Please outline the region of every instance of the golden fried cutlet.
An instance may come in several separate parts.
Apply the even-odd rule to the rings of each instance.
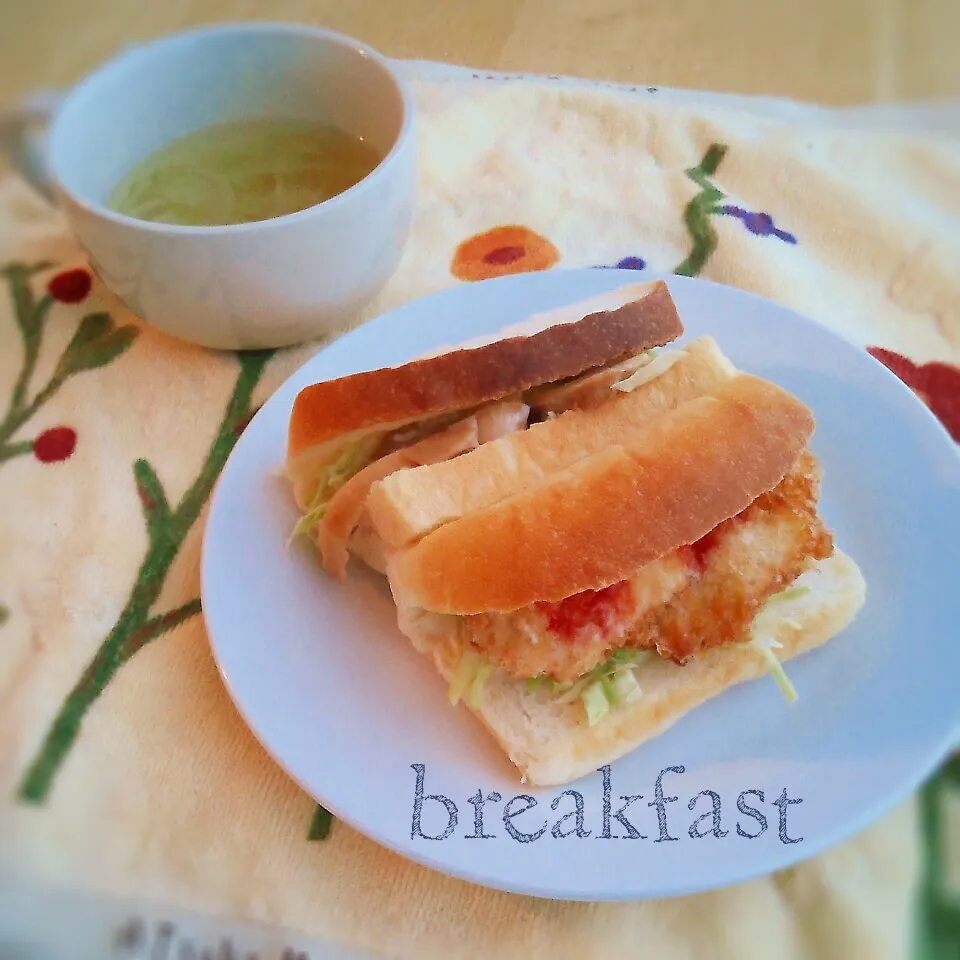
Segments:
[[[620,647],[651,649],[680,664],[706,649],[744,640],[759,609],[769,597],[787,587],[814,562],[833,553],[833,540],[816,513],[821,474],[816,459],[807,451],[794,470],[777,487],[755,500],[745,511],[721,524],[699,542],[686,546],[646,566],[636,576],[601,590],[577,594],[554,604],[537,603],[508,614],[482,614],[449,618],[453,628],[485,658],[517,678],[546,676],[562,683],[570,683],[608,659]]]

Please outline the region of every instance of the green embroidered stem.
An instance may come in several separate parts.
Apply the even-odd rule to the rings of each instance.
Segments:
[[[17,409],[12,408],[0,426],[0,444],[4,443],[46,403],[56,392],[64,381],[54,376],[30,403]]]
[[[0,462],[19,456],[30,453],[33,448],[33,441],[21,441],[21,442],[10,444],[0,444]]]
[[[127,638],[119,652],[119,665],[132,658],[146,644],[201,612],[201,601],[198,597],[168,612],[151,618]]]
[[[686,175],[701,188],[700,193],[688,202],[684,212],[684,221],[693,242],[689,256],[674,269],[674,274],[693,277],[700,273],[717,244],[717,237],[709,218],[718,211],[717,203],[725,197],[707,178],[715,173],[728,148],[721,144],[712,144],[698,166],[686,170]]]
[[[171,509],[156,473],[146,460],[138,460],[134,466],[134,475],[147,527],[149,546],[139,569],[133,589],[121,614],[74,688],[68,695],[34,759],[27,768],[18,790],[20,800],[31,803],[42,803],[50,792],[55,776],[76,739],[86,712],[100,695],[120,667],[144,645],[200,611],[200,601],[195,599],[172,611],[151,618],[150,610],[159,595],[169,570],[187,534],[197,518],[237,438],[237,428],[249,414],[252,394],[273,351],[259,351],[239,355],[240,373],[217,433],[199,473],[175,509]]]
[[[20,799],[26,802],[39,803],[46,799],[55,775],[76,738],[87,710],[102,692],[118,668],[146,643],[194,615],[199,609],[199,601],[193,601],[176,610],[152,619],[137,628],[132,624],[135,614],[126,609],[67,698],[46,737],[40,752],[28,769],[19,789]]]
[[[918,960],[953,960],[956,956],[956,944],[960,942],[960,906],[951,892],[944,862],[944,849],[947,842],[943,811],[943,802],[947,794],[960,788],[960,756],[953,756],[920,790],[919,814],[922,843],[923,867],[915,908],[914,955]]]
[[[15,319],[23,342],[24,356],[20,372],[14,385],[6,417],[0,427],[0,443],[8,438],[15,428],[7,430],[8,421],[18,416],[23,409],[27,388],[37,362],[45,320],[54,300],[48,293],[36,302],[30,287],[30,278],[35,274],[49,268],[51,264],[46,261],[31,265],[9,264],[3,268],[2,273],[8,284]]]
[[[726,145],[720,144],[711,144],[698,166],[686,170],[688,176],[704,189],[713,187],[706,178],[715,174],[728,149]]]
[[[135,325],[117,326],[106,313],[89,314],[82,319],[73,337],[61,356],[48,383],[31,401],[27,402],[27,393],[36,365],[42,343],[44,329],[54,298],[47,293],[37,301],[30,288],[30,279],[34,274],[50,268],[53,264],[44,262],[30,265],[8,264],[0,272],[8,284],[15,318],[23,343],[23,362],[12,392],[7,412],[0,424],[0,450],[10,439],[60,388],[72,374],[108,364],[130,347],[140,333]]]
[[[917,893],[915,920],[915,946],[914,955],[920,960],[937,960],[939,952],[935,942],[936,915],[940,884],[940,846],[943,841],[939,812],[939,786],[934,779],[925,785],[920,793],[919,813],[922,842],[921,846],[923,861],[922,874]]]
[[[332,815],[321,804],[317,806],[311,821],[308,833],[308,841],[319,841],[327,839],[331,831],[333,819]]]
[[[24,361],[11,398],[10,411],[17,411],[23,407],[27,386],[33,373],[39,353],[43,327],[46,316],[53,303],[53,298],[46,294],[32,309],[33,321],[29,334],[24,336]]]
[[[960,753],[954,755],[940,770],[938,777],[946,785],[956,791],[960,792]]]

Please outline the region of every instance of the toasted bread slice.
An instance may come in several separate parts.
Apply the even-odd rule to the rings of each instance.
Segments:
[[[741,373],[717,387],[711,395],[698,397],[655,419],[643,428],[624,429],[619,442],[548,476],[539,485],[439,527],[418,542],[393,554],[386,569],[397,605],[459,615],[516,610],[536,602],[556,602],[582,591],[600,589],[622,580],[666,554],[698,540],[778,484],[797,463],[814,429],[813,415],[804,404],[774,383]]]
[[[509,613],[486,613],[446,617],[449,629],[460,634],[483,659],[519,679],[542,677],[569,685],[600,666],[622,649],[654,651],[681,664],[716,646],[737,642],[768,598],[784,590],[817,561],[829,557],[835,548],[834,538],[817,511],[821,468],[811,452],[805,451],[796,469],[771,491],[756,499],[746,510],[715,528],[697,546],[674,550],[606,590],[575,595],[557,604],[536,603]]]
[[[643,695],[635,701],[613,708],[596,726],[589,726],[579,701],[563,703],[546,688],[530,689],[526,683],[498,671],[488,678],[475,705],[466,705],[483,723],[525,779],[538,787],[566,784],[624,756],[673,725],[690,712],[733,686],[764,675],[768,667],[760,652],[745,644],[714,648],[682,666],[655,656],[634,669]],[[854,618],[865,600],[866,584],[856,563],[839,550],[795,580],[795,585],[811,588],[805,595],[778,600],[771,639],[781,643],[776,656],[782,663],[823,644],[841,632]],[[399,625],[416,649],[428,658],[448,684],[454,679],[464,650],[464,642],[448,625],[447,618],[416,609],[399,608]]]
[[[625,394],[609,388],[607,401],[587,410],[571,410],[552,419],[486,444],[455,460],[395,473],[372,487],[365,506],[375,530],[391,547],[401,547],[422,537],[444,523],[483,509],[540,484],[546,475],[561,470],[610,446],[668,412],[697,397],[708,394],[734,376],[737,370],[708,335],[668,352],[677,354],[677,361],[657,376]]]
[[[666,283],[658,281],[627,285],[605,294],[535,315],[484,340],[395,367],[374,370],[311,385],[298,393],[289,419],[286,466],[298,506],[305,510],[319,471],[346,447],[374,433],[388,433],[409,424],[441,418],[548,383],[560,381],[674,341],[684,330]]]

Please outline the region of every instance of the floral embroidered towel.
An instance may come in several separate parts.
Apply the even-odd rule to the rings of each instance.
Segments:
[[[909,802],[853,840],[781,874],[700,896],[659,903],[599,905],[546,902],[475,888],[402,860],[331,819],[278,770],[244,727],[220,683],[207,645],[198,595],[198,558],[208,496],[232,445],[259,404],[322,343],[275,353],[219,354],[172,340],[144,325],[114,301],[90,273],[57,214],[14,178],[0,182],[0,718],[0,879],[16,887],[123,899],[216,917],[226,931],[234,921],[254,921],[395,958],[636,956],[721,957],[901,958],[907,956],[914,918],[936,937],[958,924],[940,875],[946,847],[923,857],[916,829],[939,830],[939,791],[958,778],[948,765],[919,805]],[[960,145],[946,134],[899,133],[887,123],[847,125],[826,111],[789,111],[786,119],[742,106],[527,80],[489,84],[413,73],[422,149],[419,213],[402,264],[384,292],[357,321],[444,287],[524,270],[610,265],[703,276],[755,292],[799,310],[870,350],[912,386],[960,442]],[[112,941],[113,956],[201,956],[198,946],[170,924],[155,929],[132,913]],[[918,889],[927,895],[919,915],[912,907]]]

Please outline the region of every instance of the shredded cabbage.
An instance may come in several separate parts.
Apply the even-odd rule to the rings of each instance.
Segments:
[[[592,726],[599,722],[608,713],[611,703],[600,681],[591,684],[583,691],[581,698],[588,720],[589,725]]]
[[[644,695],[633,668],[656,655],[652,651],[621,648],[613,653],[607,661],[584,674],[571,684],[562,684],[546,676],[538,676],[525,680],[528,690],[546,689],[556,697],[559,704],[568,704],[579,700],[583,706],[589,726],[594,726],[606,716],[611,708],[635,701]],[[755,621],[749,645],[764,659],[771,675],[788,702],[795,702],[798,698],[797,692],[773,650],[783,646],[774,639],[772,629],[775,623],[784,623],[793,629],[801,629],[800,623],[777,612],[783,603],[800,598],[810,592],[810,586],[793,586],[770,598]],[[450,704],[456,705],[467,692],[470,705],[476,707],[483,688],[494,667],[474,650],[468,650],[463,655],[449,689]]]
[[[612,707],[635,701],[642,695],[642,690],[636,678],[634,667],[653,656],[652,651],[623,648],[615,652],[607,661],[588,672],[569,685],[560,683],[544,675],[526,679],[527,690],[546,689],[557,698],[558,704],[568,704],[579,700],[583,705],[589,724],[593,726],[603,718]],[[451,687],[451,700],[455,694],[458,700],[462,694],[462,689],[470,684],[475,666],[465,667],[462,660],[460,669],[470,671],[467,679],[455,679]]]
[[[779,643],[768,637],[760,637],[752,640],[751,645],[765,660],[772,677],[788,702],[793,704],[798,698],[797,692],[784,670],[782,665],[773,652],[772,647],[781,647]]]
[[[652,651],[625,648],[621,648],[614,653],[602,669],[606,669],[611,664],[615,665],[626,664],[636,665],[650,659],[653,655]]]
[[[637,370],[629,377],[613,385],[613,389],[623,392],[629,392],[656,378],[665,372],[684,356],[685,352],[681,349],[673,349],[659,354]]]
[[[475,651],[467,649],[463,654],[448,689],[448,695],[451,705],[456,706],[469,690],[467,700],[470,706],[477,707],[484,686],[494,667]]]
[[[635,700],[642,696],[642,691],[633,671],[629,666],[622,666],[617,669],[609,680],[610,692],[615,703],[627,703]]]
[[[558,703],[562,704],[571,703],[581,698],[586,689],[594,682],[588,675],[585,675],[571,685],[567,686],[555,683],[553,690],[554,693],[558,694]]]
[[[787,701],[793,704],[798,698],[798,693],[786,673],[773,648],[781,648],[781,644],[772,638],[772,627],[775,622],[783,623],[792,629],[799,630],[802,626],[795,620],[777,613],[783,603],[800,598],[810,592],[811,587],[802,585],[788,588],[770,598],[755,620],[749,645],[764,659],[771,675]]]
[[[636,678],[632,665],[621,664],[614,667],[612,672],[604,674],[594,679],[581,679],[561,700],[566,701],[579,698],[583,706],[590,726],[593,726],[606,716],[610,708],[633,702],[642,696],[642,690]]]
[[[376,434],[364,438],[345,447],[335,459],[324,466],[319,473],[316,489],[305,513],[296,524],[288,541],[288,546],[298,535],[307,534],[313,530],[323,517],[329,503],[336,491],[371,462],[381,441],[381,435]]]
[[[473,707],[478,707],[483,688],[493,669],[492,663],[484,662],[478,666],[475,672],[471,683],[468,702]]]
[[[567,687],[545,678],[536,678],[539,682],[552,684],[552,691],[558,695],[558,703],[564,704],[579,701],[583,704],[590,726],[594,725],[605,716],[609,708],[633,701],[642,696],[642,691],[632,668],[654,655],[649,651],[622,648],[618,650],[604,663],[591,670]]]

